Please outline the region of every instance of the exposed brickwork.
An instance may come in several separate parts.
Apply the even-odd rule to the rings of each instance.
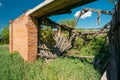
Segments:
[[[9,39],[10,38],[9,44],[10,42],[10,52],[13,52],[13,21],[10,21],[10,23],[9,34],[10,32],[9,37],[10,35]]]
[[[38,46],[37,48],[38,38],[37,40],[38,36],[38,29],[37,28],[38,24],[37,26],[38,22],[37,24],[38,21],[34,19],[31,19],[29,16],[28,22],[28,26],[27,24],[28,30],[28,54],[29,52],[28,56],[28,60],[31,61],[35,61],[37,57],[37,50]]]
[[[16,51],[19,52],[22,57],[23,57],[25,61],[35,61],[37,57],[37,20],[33,19],[30,19],[32,18],[24,14],[23,15],[14,20],[10,22],[10,52]]]

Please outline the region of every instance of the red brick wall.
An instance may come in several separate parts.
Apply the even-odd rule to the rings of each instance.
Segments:
[[[38,43],[38,32],[37,25],[38,27],[37,23],[38,25],[37,21],[38,23],[37,19],[31,19],[29,16],[28,18],[28,23],[27,28],[28,26],[28,33],[27,31],[28,35],[28,40],[27,38],[28,44],[28,60],[31,61],[35,61],[37,57],[37,51],[38,45],[37,47]]]
[[[30,19],[32,18],[24,14],[23,15],[14,20],[10,22],[10,52],[14,52],[15,51],[19,52],[22,57],[23,57],[25,61],[35,61],[37,56],[37,20],[33,19]]]

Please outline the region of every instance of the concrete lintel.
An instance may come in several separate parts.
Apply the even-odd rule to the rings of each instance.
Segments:
[[[69,11],[69,10],[77,7],[91,2],[95,1],[97,0],[45,0],[45,1],[34,8],[28,11],[27,14],[28,15],[36,17],[40,17],[45,16],[47,17],[51,15],[53,15],[55,14],[53,13],[58,14],[62,12],[64,13],[65,12],[66,14],[66,11],[62,11],[62,10],[66,10]],[[59,12],[60,9],[61,12]]]

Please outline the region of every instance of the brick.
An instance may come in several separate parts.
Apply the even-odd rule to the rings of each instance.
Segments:
[[[31,61],[29,62],[34,61],[35,61],[37,57],[37,45],[38,41],[37,37],[38,39],[37,35],[38,36],[37,32],[38,34],[37,25],[37,20],[30,17],[31,16],[26,16],[24,13],[23,15],[12,21],[10,21],[10,52],[14,52],[15,51],[19,52],[21,56],[22,56],[25,61]]]

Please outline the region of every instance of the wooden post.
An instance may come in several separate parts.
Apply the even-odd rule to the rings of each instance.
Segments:
[[[38,21],[38,46],[37,50],[39,54],[40,52],[40,51],[39,47],[41,43],[41,39],[40,41],[41,35],[40,37],[41,29],[41,23],[39,18]]]
[[[120,0],[118,0],[117,4],[115,6],[114,13],[112,17],[112,21],[111,28],[109,32],[109,46],[110,60],[110,67],[108,72],[109,76],[108,75],[109,79],[110,80],[120,80]]]
[[[108,78],[110,78],[107,80],[118,80],[117,67],[116,58],[115,60],[116,56],[115,58],[116,54],[115,56],[116,50],[115,52],[115,47],[114,42],[115,44],[114,39],[114,37],[111,30],[110,30],[108,34],[109,38],[109,46],[110,60],[110,66],[108,74],[109,74]]]

